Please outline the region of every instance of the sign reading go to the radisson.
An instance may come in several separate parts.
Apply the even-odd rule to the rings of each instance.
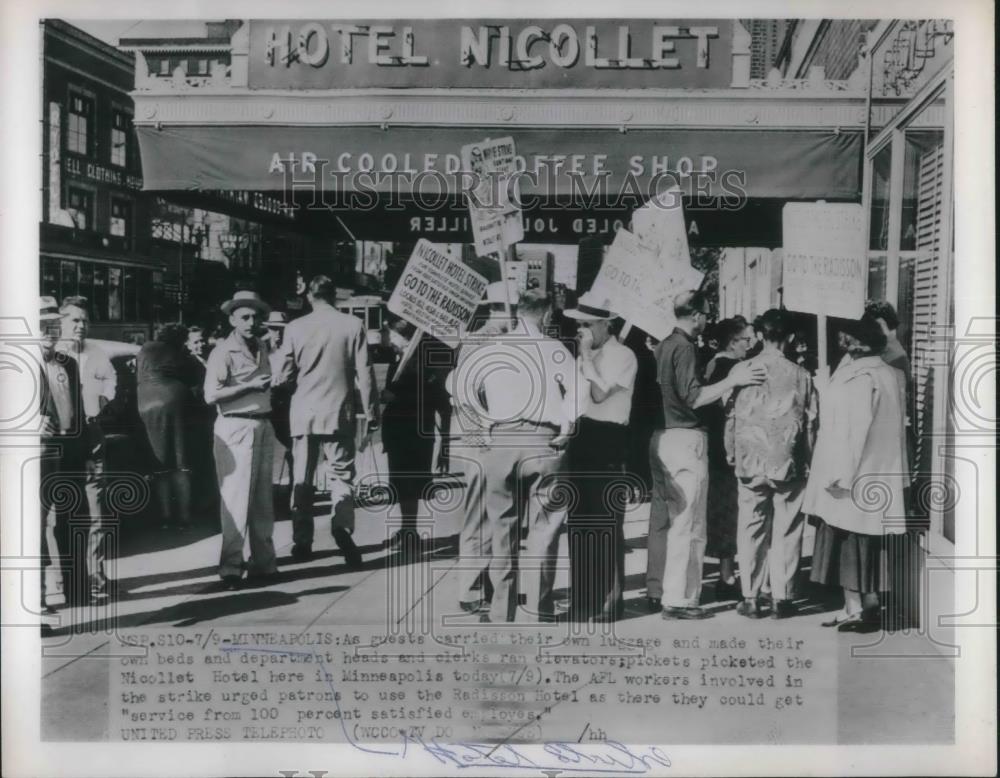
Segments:
[[[598,19],[481,20],[251,20],[249,86],[258,89],[324,89],[384,87],[555,88],[727,88],[731,82],[732,21],[717,19],[706,20]]]

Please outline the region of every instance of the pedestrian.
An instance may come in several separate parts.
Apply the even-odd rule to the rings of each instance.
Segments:
[[[187,329],[187,337],[185,343],[185,347],[189,353],[204,370],[207,366],[205,355],[208,344],[205,338],[204,329],[199,326],[192,326]]]
[[[419,503],[433,482],[435,438],[435,414],[444,396],[441,372],[427,359],[429,340],[416,332],[416,327],[403,319],[395,319],[388,324],[390,345],[394,353],[394,360],[390,367],[382,397],[385,403],[381,425],[383,449],[387,455],[390,487],[400,511],[400,529],[389,542],[405,555],[412,555],[419,547],[420,539],[417,530],[417,512]],[[421,338],[414,351],[400,370],[400,360],[410,350],[413,337]]]
[[[610,622],[621,617],[623,609],[625,540],[624,535],[624,510],[632,485],[623,472],[628,454],[628,425],[638,364],[634,353],[619,341],[620,322],[610,310],[610,302],[597,302],[584,293],[575,307],[564,314],[580,323],[578,360],[580,388],[585,397],[575,433],[567,447],[569,482],[574,485],[575,498],[568,517],[571,610],[571,620]]]
[[[143,344],[137,359],[137,386],[138,410],[153,459],[153,483],[163,527],[183,532],[192,527],[192,472],[198,464],[193,451],[198,433],[198,417],[191,412],[195,410],[193,388],[198,378],[187,349],[188,329],[182,324],[171,323],[158,326],[154,340]]]
[[[377,387],[368,354],[367,335],[363,321],[335,309],[335,286],[330,278],[320,275],[309,281],[307,296],[312,312],[289,323],[285,329],[284,358],[279,384],[295,381],[290,408],[290,429],[293,459],[293,557],[300,562],[311,558],[314,530],[312,507],[316,467],[321,453],[329,466],[332,509],[331,532],[348,566],[357,568],[362,562],[361,554],[352,538],[355,525],[354,494],[357,412],[362,409],[367,415],[368,432],[361,437],[362,448],[379,422]],[[356,407],[355,392],[360,395],[361,408]]]
[[[884,537],[905,532],[905,523],[890,518],[902,514],[907,480],[904,424],[904,393],[895,370],[880,357],[887,340],[877,321],[867,313],[858,321],[845,321],[839,326],[838,347],[845,354],[823,393],[819,431],[801,510],[819,517],[812,563],[811,580],[843,588],[844,610],[822,625],[850,632],[880,618],[879,592],[885,590]],[[878,505],[870,504],[874,492]]]
[[[740,569],[742,598],[736,609],[739,614],[751,618],[762,617],[762,591],[769,580],[772,601],[771,616],[777,620],[794,614],[795,579],[799,567],[805,521],[800,509],[815,436],[818,408],[816,392],[808,371],[787,359],[783,352],[788,337],[786,317],[782,311],[772,309],[763,314],[758,322],[763,346],[761,353],[748,362],[750,366],[763,366],[767,377],[762,384],[736,390],[726,424],[726,450],[733,462],[738,483],[738,522],[737,541]]]
[[[567,513],[564,449],[579,411],[575,360],[562,343],[544,334],[551,311],[548,297],[538,290],[523,292],[518,301],[516,329],[485,344],[460,362],[455,380],[467,400],[479,406],[477,412],[488,426],[487,445],[482,454],[485,487],[484,504],[492,536],[489,575],[495,592],[486,621],[501,622],[529,619],[549,622],[555,618],[554,589],[559,533]],[[521,517],[528,521],[527,555],[518,560]],[[519,591],[525,592],[526,610],[518,610]]]
[[[290,383],[272,385],[271,397],[272,409],[271,419],[276,439],[274,451],[274,469],[273,478],[276,516],[287,519],[291,501],[291,486],[293,469],[292,442],[290,430],[290,410],[293,387]],[[285,357],[283,350],[284,340],[284,331],[288,321],[287,315],[280,311],[271,311],[264,325],[263,338],[268,344],[273,378],[280,375]]]
[[[455,367],[446,378],[445,386],[451,401],[450,451],[453,467],[457,468],[463,483],[463,522],[459,532],[458,605],[466,613],[488,613],[494,594],[489,572],[493,536],[485,506],[486,479],[483,463],[490,423],[485,417],[480,392],[472,386],[477,351],[492,344],[496,336],[508,331],[511,322],[504,315],[490,310],[490,284],[487,290],[486,303],[479,305],[468,330],[456,348]]]
[[[719,560],[719,580],[715,588],[715,600],[722,601],[737,599],[739,595],[736,578],[737,526],[737,485],[732,466],[728,462],[724,441],[726,414],[732,395],[725,395],[718,400],[698,409],[698,417],[708,433],[708,459],[709,487],[707,507],[707,538],[706,553]],[[752,328],[743,321],[733,318],[716,323],[714,330],[720,347],[708,365],[705,377],[705,386],[710,386],[726,378],[733,367],[745,358],[748,350],[755,339]]]
[[[219,407],[214,427],[214,453],[221,498],[222,543],[219,575],[228,590],[240,588],[244,569],[252,582],[265,583],[276,578],[277,572],[273,535],[272,471],[274,434],[271,422],[270,386],[272,378],[268,347],[255,334],[270,309],[254,291],[239,291],[219,308],[226,314],[233,329],[229,336],[217,344],[208,359],[204,391],[206,401]],[[249,559],[245,560],[243,548],[249,541]]]
[[[116,397],[117,379],[115,370],[106,354],[100,347],[88,342],[89,318],[87,298],[79,296],[67,296],[60,307],[61,321],[61,338],[56,348],[75,358],[78,366],[83,403],[83,421],[81,432],[86,441],[84,468],[85,492],[89,517],[89,527],[85,549],[85,564],[90,600],[98,604],[106,602],[112,593],[106,572],[107,538],[110,519],[105,498],[105,427],[112,421],[105,410]]]
[[[711,386],[703,386],[698,368],[696,339],[706,326],[709,310],[707,299],[702,292],[689,291],[677,295],[673,302],[677,323],[672,333],[657,345],[656,357],[663,408],[664,428],[654,433],[650,445],[650,454],[653,488],[649,522],[647,574],[647,607],[653,611],[661,610],[664,619],[701,619],[711,616],[699,606],[706,539],[706,508],[708,483],[707,433],[694,410],[715,401],[738,386],[760,383],[764,377],[764,369],[740,363],[733,367],[726,378]]]
[[[657,379],[656,360],[649,336],[639,328],[632,326],[623,341],[637,359],[637,369],[633,390],[628,429],[629,445],[626,471],[634,478],[635,484],[631,501],[638,504],[648,501],[652,485],[649,454],[649,445],[654,430],[662,428],[662,404]]]
[[[66,606],[71,606],[86,601],[87,587],[85,561],[74,551],[79,545],[72,542],[72,510],[83,501],[83,483],[79,475],[85,470],[86,440],[82,434],[83,401],[77,361],[70,354],[57,351],[62,319],[56,298],[44,295],[40,298],[41,348],[42,363],[40,373],[41,455],[40,459],[41,553],[41,611],[48,615],[56,610],[47,602],[46,568],[54,564],[58,567]]]

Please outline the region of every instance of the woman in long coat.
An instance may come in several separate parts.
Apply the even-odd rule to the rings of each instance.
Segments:
[[[816,535],[811,577],[816,582],[842,586],[844,593],[844,610],[824,625],[848,632],[879,617],[878,593],[888,589],[884,555],[884,537],[905,531],[904,489],[907,483],[904,419],[905,403],[897,371],[879,357],[886,340],[877,322],[867,315],[857,322],[845,322],[839,336],[839,346],[846,353],[820,397],[820,425],[802,510],[821,519]]]
[[[191,525],[191,470],[198,465],[192,459],[192,441],[197,434],[200,420],[193,412],[193,392],[197,378],[186,350],[187,328],[179,324],[164,324],[159,329],[154,340],[144,344],[137,357],[137,389],[138,409],[154,458],[154,488],[159,503],[164,526],[174,526],[183,530]]]

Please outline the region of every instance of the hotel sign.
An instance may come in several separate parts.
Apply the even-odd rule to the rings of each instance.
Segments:
[[[479,20],[440,19],[311,21],[301,20],[252,20],[250,26],[249,87],[259,89],[329,89],[385,87],[519,88],[728,88],[731,84],[732,20],[595,19]]]

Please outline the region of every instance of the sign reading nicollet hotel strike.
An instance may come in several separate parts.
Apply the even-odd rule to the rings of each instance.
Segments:
[[[725,88],[731,85],[732,23],[726,20],[577,19],[507,20],[414,20],[352,20],[346,21],[266,20],[250,22],[249,87],[257,89],[326,89],[388,87],[517,88]]]

